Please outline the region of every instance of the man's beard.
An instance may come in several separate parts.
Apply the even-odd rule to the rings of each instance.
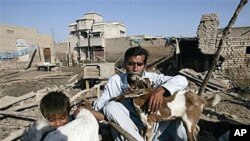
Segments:
[[[135,81],[141,78],[143,73],[143,72],[144,71],[140,72],[129,71],[128,73],[127,71],[128,77],[128,79],[132,81]]]

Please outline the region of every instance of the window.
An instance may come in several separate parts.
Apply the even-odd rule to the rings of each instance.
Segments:
[[[100,33],[93,33],[93,37],[100,37]]]
[[[246,50],[246,54],[250,54],[250,46],[247,46]]]
[[[87,38],[88,37],[86,32],[81,32],[81,35],[85,38]]]
[[[6,30],[7,34],[14,34],[14,30]]]
[[[125,36],[125,31],[121,31],[120,29],[120,36]]]

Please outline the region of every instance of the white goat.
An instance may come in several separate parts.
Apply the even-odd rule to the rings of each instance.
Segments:
[[[91,112],[85,109],[81,109],[74,120],[70,122],[65,125],[60,127],[53,131],[50,130],[54,130],[47,124],[49,123],[45,120],[46,119],[37,121],[30,125],[30,126],[26,131],[24,135],[21,140],[24,141],[40,141],[44,138],[44,140],[45,141],[99,141],[99,126],[97,121]],[[46,137],[43,136],[47,134],[46,133],[48,133]]]

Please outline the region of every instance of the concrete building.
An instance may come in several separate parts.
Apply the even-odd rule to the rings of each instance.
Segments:
[[[98,56],[105,59],[105,55],[104,53],[106,45],[106,39],[111,38],[125,37],[126,35],[126,29],[125,25],[120,22],[104,22],[103,16],[95,12],[90,12],[83,15],[83,18],[77,19],[76,22],[72,23],[69,26],[70,38],[70,48],[75,49],[73,50],[77,52],[77,59],[78,61],[89,60],[96,60],[97,55]]]
[[[7,52],[11,53],[19,50],[20,51],[26,48],[28,48],[32,46],[36,46],[37,47],[36,54],[34,61],[35,62],[47,62],[54,63],[55,58],[54,57],[53,41],[51,36],[38,33],[38,31],[34,28],[25,27],[17,26],[12,25],[0,24],[0,51],[2,54]],[[29,62],[34,51],[31,51],[31,52],[23,56],[21,56],[17,58],[10,58],[8,59],[13,59],[17,61],[16,65],[23,63],[27,63]],[[0,61],[1,64],[3,64],[7,61]],[[14,66],[16,64],[10,64]]]

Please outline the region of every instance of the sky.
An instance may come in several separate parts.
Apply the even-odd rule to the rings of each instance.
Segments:
[[[0,0],[0,23],[18,26],[36,28],[39,33],[53,36],[55,41],[58,42],[65,40],[69,35],[68,25],[83,17],[85,13],[92,11],[99,13],[104,17],[104,22],[113,21],[119,21],[126,25],[127,31],[127,36],[134,35],[140,35],[144,34],[148,35],[168,37],[174,36],[181,37],[195,37],[196,33],[202,14],[215,13],[218,15],[220,21],[219,26],[220,28],[224,28],[228,23],[232,16],[240,1],[241,0]],[[245,26],[250,26],[250,4],[248,2],[239,15],[234,27]]]

